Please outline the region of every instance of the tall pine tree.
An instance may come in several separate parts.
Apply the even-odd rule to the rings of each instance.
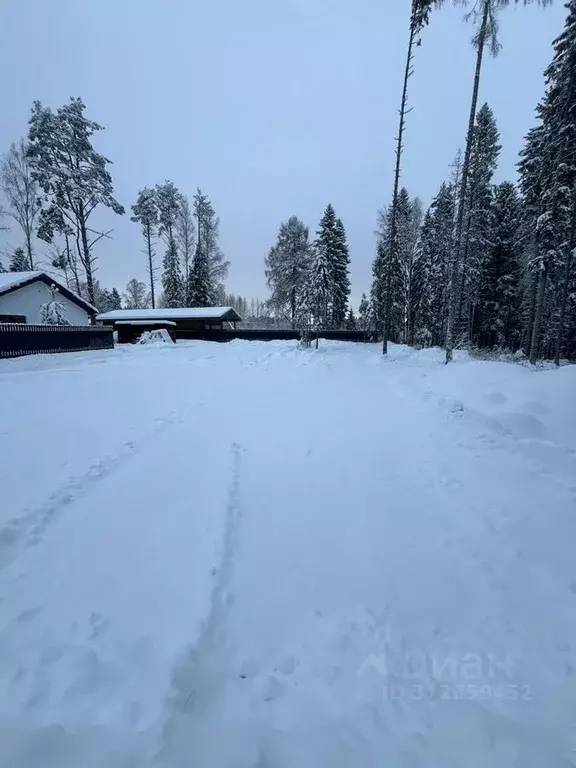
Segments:
[[[156,196],[156,190],[146,187],[139,191],[137,201],[132,207],[133,216],[130,218],[134,222],[140,223],[145,244],[145,251],[147,268],[148,272],[151,305],[154,309],[156,305],[155,288],[155,279],[156,269],[154,259],[155,259],[154,240],[157,231],[158,221],[158,210]]]

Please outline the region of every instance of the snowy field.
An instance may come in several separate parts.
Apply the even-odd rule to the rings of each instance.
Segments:
[[[322,342],[320,350],[301,350],[293,343],[234,343],[119,348],[114,351],[31,357],[0,362],[0,765],[4,768],[380,768],[500,768],[552,768],[576,764],[576,367],[537,371],[515,365],[459,359],[447,369],[439,351],[414,352],[397,346],[385,360],[378,347]]]

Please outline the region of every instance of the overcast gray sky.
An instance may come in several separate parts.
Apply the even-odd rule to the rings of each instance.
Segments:
[[[146,278],[139,228],[129,220],[129,209],[140,187],[169,179],[191,196],[198,185],[210,196],[221,221],[221,245],[231,263],[228,291],[266,297],[263,261],[281,222],[296,213],[314,230],[327,203],[331,201],[347,229],[351,252],[354,300],[369,289],[376,210],[390,202],[394,143],[410,2],[406,0],[68,0],[3,0],[0,16],[0,70],[3,74],[0,150],[24,134],[32,101],[36,98],[56,109],[72,95],[84,98],[88,116],[107,127],[97,138],[97,149],[111,159],[116,196],[128,211],[126,216],[101,215],[99,224],[114,228],[113,240],[98,244],[99,278],[103,286],[123,288],[129,277]],[[427,204],[444,178],[465,134],[474,66],[470,27],[462,23],[463,9],[447,7],[436,13],[419,49],[409,96],[414,110],[409,117],[403,183]],[[513,178],[522,138],[534,122],[533,110],[543,91],[542,71],[551,59],[551,43],[563,27],[565,8],[556,0],[552,8],[509,8],[502,13],[502,55],[486,62],[480,98],[493,106],[501,133],[502,152],[498,179]]]

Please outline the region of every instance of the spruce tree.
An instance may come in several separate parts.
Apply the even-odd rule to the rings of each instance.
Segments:
[[[376,321],[384,339],[399,342],[405,340],[407,325],[407,309],[409,278],[414,251],[418,235],[418,228],[414,226],[414,214],[421,209],[411,201],[407,190],[403,188],[399,193],[396,210],[396,228],[391,258],[389,251],[391,246],[392,206],[386,213],[380,212],[379,219],[377,255],[373,265],[373,275],[372,298]]]
[[[435,223],[432,209],[429,209],[425,214],[420,237],[413,262],[411,288],[411,299],[409,311],[409,320],[412,338],[410,343],[421,347],[428,346],[432,343],[434,323],[434,312],[433,307],[435,290],[443,290],[441,285],[434,286],[432,280],[432,274],[435,250]]]
[[[365,293],[362,293],[359,309],[359,318],[358,320],[361,330],[367,334],[371,332],[372,328],[372,310],[371,305]]]
[[[345,326],[347,330],[353,330],[351,331],[357,330],[357,320],[352,307],[350,307],[348,313],[346,317]]]
[[[450,262],[452,247],[455,209],[454,186],[443,182],[437,195],[434,199],[424,219],[417,251],[414,269],[414,293],[415,311],[414,324],[415,342],[420,346],[439,345],[444,341],[448,314],[448,285],[450,273]]]
[[[23,248],[19,247],[12,252],[10,259],[9,271],[14,272],[22,272],[29,271],[31,268],[28,258]]]
[[[470,12],[465,16],[466,20],[472,20],[476,27],[472,40],[472,44],[476,50],[476,64],[468,122],[465,152],[459,182],[459,188],[457,196],[457,210],[453,253],[451,259],[451,267],[449,287],[449,316],[447,326],[445,345],[446,349],[446,364],[452,360],[454,346],[458,332],[459,316],[461,305],[458,291],[461,285],[460,271],[464,260],[464,240],[466,203],[468,199],[468,186],[476,116],[483,60],[486,47],[488,47],[493,56],[497,56],[501,47],[498,39],[499,27],[499,13],[502,8],[510,4],[510,0],[476,0]],[[523,0],[524,6],[534,1],[540,5],[548,5],[552,0]],[[455,0],[456,4],[461,0]]]
[[[277,319],[288,318],[292,328],[296,327],[298,308],[300,304],[301,293],[306,280],[311,260],[311,247],[309,241],[309,230],[296,216],[292,216],[289,220],[280,226],[276,245],[272,247],[265,261],[267,282],[271,291],[270,304],[275,313]]]
[[[177,308],[183,306],[183,284],[182,277],[179,266],[179,257],[175,241],[172,236],[169,242],[163,261],[163,273],[162,277],[163,295],[163,303],[166,308]]]
[[[218,245],[219,231],[219,220],[215,213],[209,198],[198,189],[194,197],[194,214],[197,225],[197,242],[187,288],[187,301],[192,307],[205,306],[214,306],[221,302],[224,292],[224,282],[228,273],[229,263],[224,257]]]
[[[488,250],[479,279],[479,299],[474,328],[474,340],[481,346],[515,349],[519,346],[521,330],[519,313],[521,301],[520,276],[519,230],[521,222],[520,200],[514,185],[509,182],[505,182],[493,189]]]
[[[541,124],[528,131],[518,164],[519,174],[519,186],[522,196],[522,217],[520,235],[522,246],[522,277],[524,334],[523,345],[526,356],[530,356],[531,342],[535,316],[538,285],[538,272],[539,260],[538,253],[540,245],[537,235],[538,221],[540,214],[544,175],[544,128]]]
[[[332,282],[332,313],[331,320],[332,328],[337,329],[342,327],[346,316],[350,292],[350,280],[349,276],[350,262],[349,250],[344,226],[341,220],[337,217],[334,227],[334,252],[331,260]]]
[[[542,246],[540,272],[543,287],[538,296],[535,323],[532,339],[531,361],[535,361],[538,351],[538,343],[541,330],[537,325],[538,318],[545,317],[546,277],[549,281],[549,318],[543,334],[545,348],[559,365],[563,341],[566,335],[566,314],[573,315],[575,308],[574,290],[576,278],[573,274],[573,253],[576,242],[576,0],[567,3],[568,14],[563,32],[554,42],[554,59],[546,71],[547,91],[541,110],[545,133],[544,154],[546,165],[545,185],[542,198],[543,209],[538,224],[538,236]]]
[[[310,264],[303,281],[298,300],[299,306],[298,312],[299,322],[304,329],[320,330],[329,327],[329,319],[332,299],[334,294],[332,265],[329,250],[324,243],[319,239],[311,250]]]
[[[474,317],[478,300],[479,279],[488,251],[492,199],[491,181],[497,166],[500,150],[499,135],[493,114],[488,104],[484,104],[478,113],[474,129],[472,149],[470,155],[470,170],[465,211],[464,235],[460,275],[460,284],[455,297],[457,305],[455,312],[456,332],[461,338],[471,340]]]

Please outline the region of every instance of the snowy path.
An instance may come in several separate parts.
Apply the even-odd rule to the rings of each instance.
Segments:
[[[300,351],[290,344],[222,344],[9,361],[0,367],[2,529],[0,533],[0,737],[2,766],[200,766],[204,768],[293,768],[370,766],[564,766],[575,764],[576,568],[573,552],[576,497],[576,415],[571,400],[576,378],[574,369],[536,373],[515,366],[462,360],[447,370],[433,351],[419,355],[397,347],[387,362],[371,347],[325,343],[320,351]]]

